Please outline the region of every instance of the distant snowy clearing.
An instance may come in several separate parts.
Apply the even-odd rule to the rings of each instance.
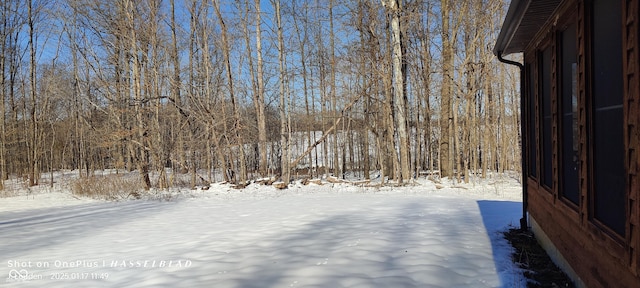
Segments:
[[[17,287],[526,287],[522,272],[510,260],[511,247],[500,232],[518,223],[522,212],[520,184],[505,175],[473,184],[454,185],[445,181],[438,190],[433,182],[422,179],[415,185],[403,187],[366,188],[345,184],[304,185],[296,183],[283,191],[270,186],[252,185],[240,191],[218,183],[205,191],[180,192],[169,201],[147,200],[108,202],[75,197],[64,190],[5,198],[0,198],[0,261],[0,286]]]

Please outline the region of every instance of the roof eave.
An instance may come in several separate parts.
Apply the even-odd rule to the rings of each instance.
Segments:
[[[507,13],[500,32],[493,50],[493,54],[497,56],[498,55],[504,56],[511,53],[518,52],[522,52],[520,48],[519,51],[513,51],[513,49],[509,49],[512,40],[531,2],[531,0],[512,0]]]

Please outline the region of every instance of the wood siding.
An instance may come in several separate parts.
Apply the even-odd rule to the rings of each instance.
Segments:
[[[553,186],[548,189],[541,185],[542,174],[537,172],[538,178],[529,178],[526,183],[529,192],[528,201],[528,211],[541,227],[555,246],[588,287],[640,287],[640,174],[640,93],[639,16],[639,0],[623,0],[621,26],[623,37],[624,113],[625,165],[627,173],[626,193],[628,202],[626,230],[624,236],[616,235],[593,218],[593,211],[589,199],[593,197],[592,164],[589,153],[594,141],[590,138],[592,94],[590,64],[592,55],[589,22],[591,4],[589,0],[575,0],[563,2],[551,19],[562,19],[563,14],[570,14],[577,9],[576,20],[578,72],[578,153],[580,160],[578,165],[579,189],[579,199],[577,207],[559,196],[559,148],[563,140],[559,139],[558,82],[557,32],[559,23],[552,21],[545,24],[526,49],[524,58],[527,63],[534,64],[531,71],[535,76],[534,88],[537,99],[535,111],[540,111],[540,78],[538,51],[548,45],[553,46],[552,65],[552,153]],[[541,135],[540,113],[536,113],[536,123],[529,123],[528,117],[525,125],[535,128],[537,138]],[[541,170],[541,142],[537,139],[537,169]],[[529,97],[528,93],[523,93],[523,97]],[[528,86],[524,91],[530,91]]]

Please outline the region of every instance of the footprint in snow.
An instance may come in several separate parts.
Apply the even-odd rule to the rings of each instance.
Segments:
[[[317,264],[317,266],[322,265],[326,265],[328,262],[328,258],[324,258],[326,259],[322,262],[321,260],[321,262],[317,262],[316,266]]]

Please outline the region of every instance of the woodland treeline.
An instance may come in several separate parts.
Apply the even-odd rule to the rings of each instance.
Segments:
[[[225,0],[3,0],[0,9],[0,132],[0,185],[12,176],[37,186],[44,173],[64,169],[80,170],[81,177],[91,177],[96,170],[137,171],[145,188],[171,186],[167,172],[191,174],[191,185],[223,180],[238,183],[267,176],[280,176],[285,183],[294,175],[356,175],[368,180],[371,170],[400,183],[427,171],[439,171],[441,175],[469,179],[470,173],[484,177],[491,171],[520,170],[518,71],[497,61],[491,52],[508,4],[503,0],[458,1],[454,0]]]

